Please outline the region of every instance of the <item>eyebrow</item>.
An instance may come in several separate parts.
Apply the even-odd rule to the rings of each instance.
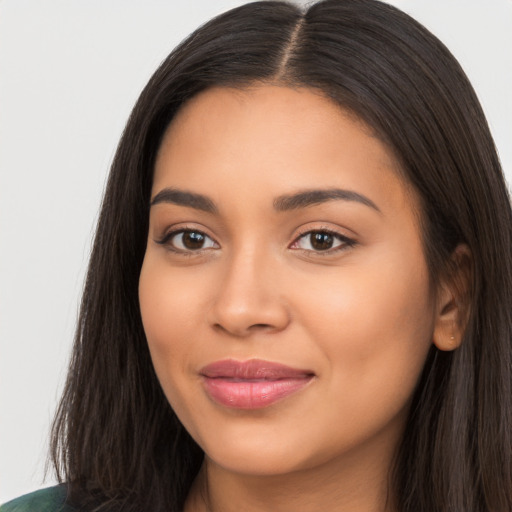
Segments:
[[[189,207],[209,213],[215,214],[219,212],[213,201],[204,195],[182,190],[180,190],[173,188],[165,188],[158,193],[151,201],[150,206],[162,203],[169,203],[181,206]]]
[[[367,197],[354,191],[336,188],[330,188],[328,189],[316,189],[303,191],[288,195],[283,195],[276,198],[273,202],[273,206],[278,212],[282,212],[304,208],[334,200],[340,200],[357,202],[373,209],[380,213],[382,212],[375,203]],[[169,203],[192,208],[214,214],[218,214],[218,208],[212,200],[204,195],[174,188],[165,188],[158,193],[151,201],[150,206],[163,203]]]
[[[279,212],[305,208],[314,205],[323,203],[334,200],[340,200],[357,202],[369,207],[380,213],[382,212],[375,203],[367,197],[354,191],[336,188],[328,188],[330,189],[312,190],[308,190],[289,195],[284,195],[280,196],[274,200],[274,208]]]

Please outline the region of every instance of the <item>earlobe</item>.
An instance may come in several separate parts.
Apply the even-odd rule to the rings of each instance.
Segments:
[[[472,262],[471,253],[468,246],[460,243],[453,252],[445,276],[440,282],[437,295],[436,314],[433,338],[433,342],[438,349],[445,351],[452,351],[460,346],[469,317],[470,309],[470,300],[472,284]]]
[[[433,341],[437,348],[444,351],[450,351],[459,347],[462,341],[463,327],[460,321],[460,307],[450,290],[444,287],[439,295],[438,300],[439,305],[436,309],[436,315]]]

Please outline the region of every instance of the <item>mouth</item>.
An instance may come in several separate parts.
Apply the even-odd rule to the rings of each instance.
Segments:
[[[226,407],[241,409],[260,409],[271,405],[298,392],[311,382],[315,375],[312,371],[294,368],[273,362],[255,359],[242,362],[230,359],[215,362],[206,366],[200,370],[204,388],[208,396],[215,402]]]

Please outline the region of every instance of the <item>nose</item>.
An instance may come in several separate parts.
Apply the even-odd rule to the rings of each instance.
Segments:
[[[255,252],[246,252],[233,257],[225,266],[219,277],[209,318],[210,324],[215,328],[236,337],[245,338],[257,332],[279,332],[286,328],[290,321],[290,316],[284,291],[279,283],[278,270],[269,257],[265,258]]]

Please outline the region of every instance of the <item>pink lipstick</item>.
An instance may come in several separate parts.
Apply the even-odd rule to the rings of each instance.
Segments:
[[[220,404],[227,407],[243,409],[256,409],[268,406],[297,392],[303,388],[313,379],[314,375],[313,371],[293,368],[277,363],[255,359],[242,362],[230,359],[215,362],[206,366],[200,370],[205,390],[211,399]]]

